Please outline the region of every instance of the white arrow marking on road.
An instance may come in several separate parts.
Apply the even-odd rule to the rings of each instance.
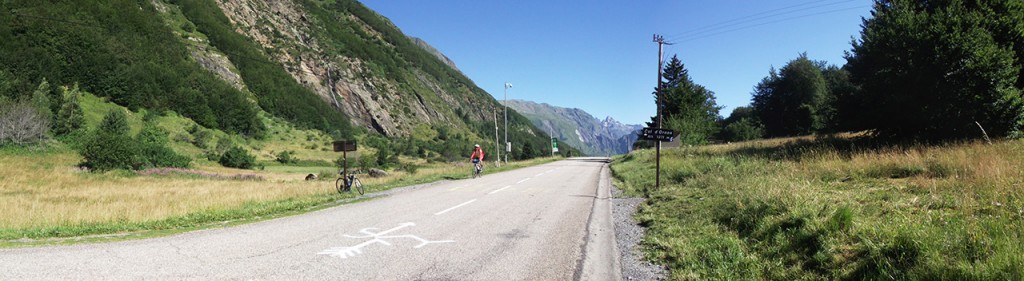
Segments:
[[[388,236],[384,235],[403,228],[416,225],[410,221],[388,230],[376,233],[371,231],[378,228],[365,228],[359,231],[367,235],[359,236],[343,235],[349,238],[368,238],[372,237],[372,239],[356,245],[348,247],[335,247],[319,252],[320,255],[328,255],[343,258],[353,257],[363,252],[361,248],[377,243],[383,244],[390,247],[392,244],[382,239],[399,238],[408,238],[416,240],[421,243],[413,248],[420,248],[428,244],[435,243],[450,243],[454,242],[453,240],[433,241],[426,240],[414,235],[406,235]]]

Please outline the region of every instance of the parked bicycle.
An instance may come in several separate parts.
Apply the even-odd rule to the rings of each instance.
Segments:
[[[363,195],[365,191],[362,184],[354,174],[346,176],[343,175],[336,180],[335,187],[339,193],[347,192],[351,192],[353,187],[355,188],[359,195]]]

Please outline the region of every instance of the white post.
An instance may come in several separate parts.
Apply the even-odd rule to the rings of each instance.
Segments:
[[[500,167],[501,160],[500,145],[498,137],[498,128],[496,116],[496,109],[492,108],[493,118],[494,116],[495,136],[495,140],[496,148],[495,153],[497,153],[496,159],[496,163],[495,167]]]
[[[506,82],[504,86],[504,124],[505,128],[504,129],[504,135],[506,147],[507,148],[509,144],[508,142],[507,121],[507,113],[508,109],[507,102],[507,89],[512,87],[511,83]],[[506,165],[508,163],[508,159],[509,149],[507,149],[504,160],[505,160]]]

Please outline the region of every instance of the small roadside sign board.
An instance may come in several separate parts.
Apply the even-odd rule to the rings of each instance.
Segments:
[[[357,150],[357,146],[355,141],[347,141],[341,140],[343,141],[334,141],[333,144],[333,150],[336,152],[342,152],[355,151]]]
[[[552,152],[558,152],[559,150],[558,151],[557,139],[555,138],[551,138],[552,142]]]
[[[642,135],[644,139],[662,141],[671,141],[676,133],[670,129],[656,128],[642,128]]]

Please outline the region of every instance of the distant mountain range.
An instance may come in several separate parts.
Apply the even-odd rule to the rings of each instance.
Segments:
[[[621,154],[628,152],[632,144],[636,141],[637,131],[641,129],[642,125],[623,124],[608,116],[603,120],[594,117],[585,111],[577,108],[566,108],[554,106],[544,103],[538,103],[520,100],[508,100],[508,106],[530,120],[535,126],[557,138],[562,142],[577,148],[587,155],[598,155]]]

